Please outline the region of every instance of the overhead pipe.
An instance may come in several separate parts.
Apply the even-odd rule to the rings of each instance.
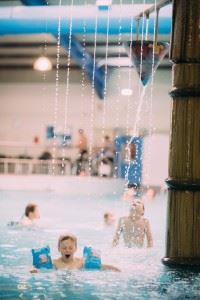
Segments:
[[[96,32],[98,34],[107,34],[107,25],[108,11],[99,11],[97,6],[91,5],[82,5],[73,7],[67,6],[32,6],[4,7],[0,8],[0,35],[11,34],[37,34],[42,33],[57,34],[58,28],[58,16],[60,17],[61,25],[61,33],[66,34],[70,32],[70,19],[72,16],[73,23],[72,34],[80,34],[84,33],[89,34],[95,33],[95,17],[97,14],[98,22]],[[133,18],[145,7],[142,5],[123,5],[122,8],[117,5],[112,5],[109,12],[109,35],[118,34],[119,32],[119,25],[121,26],[120,30],[121,34],[130,34],[131,32],[136,33],[137,29],[137,21]],[[170,8],[165,15],[160,16],[159,21],[158,34],[167,36],[170,35],[171,29],[171,19]],[[154,34],[154,19],[152,16],[149,20],[149,34]],[[133,27],[131,30],[131,23],[133,23]],[[142,29],[140,25],[140,32]],[[120,19],[120,25],[119,22],[119,17]]]
[[[48,4],[46,0],[21,0],[21,1],[24,5],[31,6],[48,6]]]
[[[5,7],[0,9],[0,35],[11,34],[31,34],[48,33],[54,35],[57,39],[58,27],[58,16],[60,20],[60,45],[68,52],[69,44],[69,35],[71,32],[71,56],[81,67],[83,63],[82,58],[84,53],[84,58],[85,70],[90,81],[94,80],[94,87],[98,96],[102,99],[104,98],[105,80],[105,75],[104,66],[100,66],[96,63],[94,64],[93,59],[89,53],[88,54],[73,34],[82,33],[89,34],[93,33],[112,34],[119,34],[119,17],[120,19],[120,33],[126,33],[135,32],[136,28],[133,24],[133,29],[131,29],[131,22],[133,23],[135,14],[145,8],[143,5],[136,5],[132,6],[128,5],[124,5],[120,7],[117,5],[112,5],[109,12],[109,28],[107,28],[108,11],[99,11],[97,7],[93,5],[75,6],[47,6],[46,0],[22,0],[22,3],[30,6],[10,7]],[[168,12],[168,15],[160,19],[158,33],[165,35],[170,35],[171,19]],[[149,19],[149,34],[154,33],[154,19]],[[97,27],[95,28],[96,16],[97,14],[98,22]],[[73,25],[70,29],[71,18],[73,21]],[[93,76],[93,67],[94,69],[94,79]]]

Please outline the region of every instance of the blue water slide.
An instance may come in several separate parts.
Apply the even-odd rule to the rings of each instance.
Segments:
[[[92,58],[90,54],[86,52],[74,35],[72,35],[71,38],[71,57],[75,60],[78,65],[82,66],[83,62],[83,54],[84,56],[84,68],[87,75],[92,83],[94,79],[94,87],[96,92],[100,99],[104,98],[105,75],[104,66],[100,67],[95,63],[94,62],[94,58]],[[70,38],[69,40],[69,35],[63,34],[61,34],[60,39],[60,43],[65,50],[68,51]]]
[[[70,55],[71,53],[71,57],[75,60],[78,65],[82,67],[83,63],[83,55],[84,57],[84,68],[87,75],[90,81],[93,82],[95,90],[100,99],[104,99],[105,79],[105,72],[103,67],[99,67],[94,61],[94,58],[84,49],[80,43],[73,34],[70,39],[70,35],[65,33],[61,32],[60,39],[60,43],[63,48],[68,52],[69,50],[69,45],[71,49]],[[47,6],[48,4],[46,0],[22,0],[22,3],[29,6],[35,6],[39,5],[44,6],[42,5]],[[53,34],[57,39],[57,33],[53,33]],[[72,29],[73,27],[73,22],[72,24]],[[61,27],[59,28],[62,28],[62,24]]]
[[[125,34],[136,33],[137,29],[137,23],[133,16],[142,11],[141,5],[113,5],[107,10],[100,10],[97,6],[93,5],[63,6],[47,6],[47,0],[22,0],[22,3],[29,6],[11,7],[4,7],[0,8],[0,35],[19,34],[33,34],[48,33],[54,35],[57,39],[59,19],[60,21],[60,44],[67,52],[69,47],[69,34],[72,33],[71,40],[71,56],[81,67],[83,64],[83,54],[84,56],[85,71],[90,81],[93,81],[95,90],[100,99],[104,99],[105,81],[105,67],[93,62],[93,57],[88,53],[85,50],[74,35],[77,34],[92,34],[96,32],[98,34],[106,34],[110,35],[115,34]],[[169,12],[167,14],[159,18],[158,34],[169,36],[171,29],[171,16]],[[153,34],[155,26],[155,18],[150,18],[149,23],[149,34]],[[146,22],[144,19],[144,23],[140,22],[139,32],[145,27]]]

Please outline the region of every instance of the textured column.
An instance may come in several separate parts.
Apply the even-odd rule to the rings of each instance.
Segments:
[[[168,265],[179,265],[200,267],[200,0],[173,0],[173,19],[171,51],[171,59],[174,63],[173,68],[173,87],[171,92],[172,100],[171,135],[169,165],[169,177],[167,181],[168,187],[168,216],[166,250],[166,256],[162,262]]]

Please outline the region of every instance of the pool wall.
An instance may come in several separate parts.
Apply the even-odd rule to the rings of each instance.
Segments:
[[[0,175],[0,189],[3,190],[51,190],[57,193],[67,193],[71,195],[77,195],[84,194],[82,195],[98,194],[96,195],[105,194],[122,194],[124,187],[124,180],[122,179],[107,178],[85,177],[80,177],[72,176],[68,177],[60,176],[36,175],[31,175],[27,176],[19,175],[18,176],[12,175]]]

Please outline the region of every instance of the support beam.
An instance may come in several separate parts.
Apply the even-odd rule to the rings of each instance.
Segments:
[[[200,1],[192,0],[173,0],[173,23],[172,34],[171,57],[173,64],[173,88],[171,92],[172,100],[172,112],[171,137],[169,167],[169,178],[167,181],[169,191],[168,196],[168,216],[167,233],[166,256],[162,262],[170,266],[190,266],[200,268],[200,37],[199,33],[200,15]]]

